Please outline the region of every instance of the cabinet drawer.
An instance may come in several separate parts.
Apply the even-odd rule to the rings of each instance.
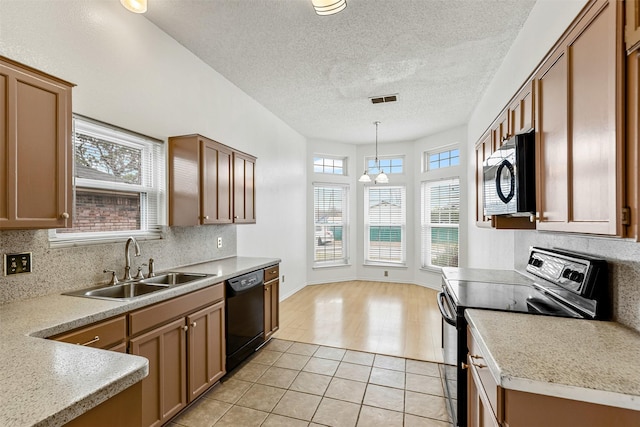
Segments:
[[[88,346],[91,347],[104,349],[112,347],[125,340],[126,334],[126,316],[119,317],[78,329],[74,331],[55,336],[49,338],[58,341]]]
[[[279,277],[279,265],[275,265],[275,266],[268,267],[264,269],[264,281],[267,282],[271,280],[275,279]]]
[[[469,354],[468,361],[469,367],[479,380],[478,386],[482,388],[490,404],[494,417],[501,421],[502,417],[502,409],[501,392],[488,367],[483,354],[474,340],[471,333],[468,331],[468,342]]]
[[[129,333],[132,336],[169,321],[182,316],[203,306],[208,305],[224,298],[224,284],[221,283],[166,301],[135,311],[129,314]]]

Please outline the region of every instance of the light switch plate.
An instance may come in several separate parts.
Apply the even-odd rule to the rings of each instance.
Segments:
[[[217,240],[217,248],[222,248],[222,237],[218,237]]]
[[[4,276],[24,273],[30,273],[32,270],[32,252],[26,253],[4,254]]]

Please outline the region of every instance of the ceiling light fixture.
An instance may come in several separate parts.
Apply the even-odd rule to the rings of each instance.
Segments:
[[[322,16],[331,15],[335,14],[345,9],[347,5],[346,0],[311,0],[314,8],[317,14]]]
[[[378,127],[381,122],[375,120],[374,125],[376,126],[375,149],[375,165],[377,169],[379,169],[378,148]],[[388,176],[384,172],[382,169],[373,182],[385,184],[389,182]],[[368,168],[366,168],[363,174],[359,179],[359,181],[364,183],[371,182],[371,178],[368,174]]]
[[[141,14],[147,12],[147,0],[120,0],[121,4],[128,10],[134,13]]]

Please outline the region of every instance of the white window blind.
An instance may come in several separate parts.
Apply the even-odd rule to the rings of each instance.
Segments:
[[[349,186],[340,184],[322,184],[314,183],[314,266],[342,265],[348,263],[348,198]]]
[[[156,238],[160,236],[160,225],[164,222],[165,186],[165,176],[164,151],[161,141],[77,115],[73,119],[74,128],[73,137],[74,159],[74,206],[72,228],[56,230],[49,236],[53,246],[73,244],[81,242],[112,241],[131,236]]]
[[[422,267],[458,267],[460,196],[460,185],[458,177],[444,180],[421,182],[422,202],[421,227],[422,255]]]
[[[406,188],[402,186],[394,186],[376,187],[366,186],[365,191],[365,263],[372,264],[405,264],[406,258]]]

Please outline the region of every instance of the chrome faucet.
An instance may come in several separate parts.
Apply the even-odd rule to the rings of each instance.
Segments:
[[[122,280],[124,281],[128,281],[132,280],[130,271],[131,267],[130,253],[129,251],[130,243],[134,244],[135,253],[134,256],[138,257],[141,255],[139,246],[137,242],[133,237],[129,237],[126,242],[125,251],[125,271],[124,276]]]

